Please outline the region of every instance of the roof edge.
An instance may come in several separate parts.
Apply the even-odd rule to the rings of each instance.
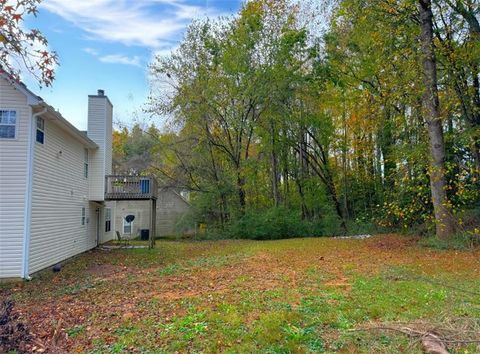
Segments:
[[[32,106],[40,104],[43,100],[42,98],[34,93],[29,89],[27,87],[24,83],[16,80],[6,72],[1,70],[0,71],[0,77],[4,78],[7,81],[14,86],[15,90],[16,89],[25,95],[27,99],[27,103]]]
[[[49,113],[55,117],[61,126],[69,132],[80,141],[87,147],[91,149],[96,149],[100,147],[85,134],[78,129],[73,125],[51,106],[46,103],[42,98],[34,93],[23,83],[16,80],[4,71],[0,71],[0,76],[8,82],[17,90],[26,96],[27,100],[27,104],[31,106],[36,106],[46,108],[48,113]]]
[[[74,126],[57,111],[52,107],[43,101],[38,104],[42,107],[46,108],[48,113],[55,117],[59,124],[79,140],[90,149],[96,149],[100,147],[85,134]]]

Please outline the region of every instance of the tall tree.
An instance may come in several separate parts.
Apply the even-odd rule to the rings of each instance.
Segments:
[[[437,86],[437,70],[435,53],[433,41],[433,16],[431,4],[431,0],[419,0],[419,8],[421,32],[420,36],[422,55],[422,61],[425,90],[422,98],[423,114],[424,112],[428,133],[431,157],[430,176],[430,181],[432,200],[435,215],[436,233],[438,237],[447,238],[455,233],[455,222],[450,210],[446,191],[447,185],[445,175],[445,149]]]

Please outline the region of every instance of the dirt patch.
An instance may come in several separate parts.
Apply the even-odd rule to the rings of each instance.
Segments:
[[[405,248],[414,246],[418,243],[418,238],[412,237],[399,237],[394,235],[387,237],[376,237],[370,240],[366,241],[367,245],[374,249],[390,251],[393,250],[397,251],[400,249],[405,249]]]
[[[124,272],[126,271],[126,267],[117,266],[109,264],[95,264],[91,266],[86,270],[87,273],[96,277],[103,278],[105,278],[113,275],[117,273]]]

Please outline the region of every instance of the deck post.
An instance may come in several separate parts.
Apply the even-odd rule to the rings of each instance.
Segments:
[[[150,219],[150,223],[149,244],[149,249],[153,249],[155,245],[155,241],[156,229],[155,231],[156,225],[156,199],[152,197],[150,205],[151,207]]]
[[[155,197],[153,200],[153,220],[152,230],[153,240],[153,244],[155,247],[156,241],[156,214],[157,200]]]

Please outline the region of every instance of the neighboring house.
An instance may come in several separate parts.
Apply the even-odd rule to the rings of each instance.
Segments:
[[[180,233],[189,233],[193,232],[193,226],[188,228],[188,224],[181,222],[186,217],[190,210],[190,204],[184,195],[173,188],[162,187],[158,189],[156,209],[156,236],[161,236],[172,235]],[[130,238],[139,237],[142,229],[151,229],[150,223],[151,213],[150,204],[145,201],[137,201],[125,200],[116,202],[115,211],[115,230],[119,231],[123,237]],[[125,219],[126,215],[134,215],[136,219],[131,223],[127,223]]]
[[[105,176],[111,174],[112,164],[112,104],[102,90],[88,98],[88,134],[81,132],[72,125],[58,112],[21,84],[9,79],[5,74],[0,74],[0,278],[28,278],[30,274],[85,251],[114,238],[114,226],[112,222],[115,202],[105,200]]]

